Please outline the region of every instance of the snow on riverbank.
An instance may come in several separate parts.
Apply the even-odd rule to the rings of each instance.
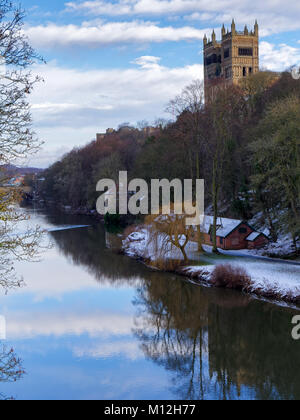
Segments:
[[[235,266],[240,266],[244,268],[251,277],[252,283],[252,292],[267,297],[275,297],[291,301],[300,299],[300,266],[299,262],[285,261],[259,257],[255,257],[255,254],[251,253],[247,250],[235,251],[221,251],[221,255],[216,255],[211,252],[211,247],[204,246],[206,252],[202,256],[197,253],[197,243],[190,243],[187,247],[187,253],[193,265],[181,269],[181,273],[191,278],[209,283],[211,274],[217,265],[229,264]],[[132,257],[137,257],[146,260],[154,260],[155,256],[154,249],[149,239],[149,232],[144,228],[129,235],[123,242],[123,249],[126,254]],[[170,247],[170,250],[166,258],[181,259],[182,257],[179,250]]]
[[[157,252],[155,251],[155,247],[154,243],[150,240],[149,231],[144,228],[130,234],[123,242],[123,248],[126,255],[133,257],[137,257],[146,260],[154,261],[157,257]],[[174,259],[179,260],[183,259],[182,252],[181,254],[180,250],[171,244],[169,244],[169,249],[164,256],[165,259]],[[186,250],[189,255],[197,251],[197,243],[190,243],[186,246]]]

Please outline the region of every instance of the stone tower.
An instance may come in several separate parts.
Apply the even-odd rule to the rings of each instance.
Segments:
[[[204,45],[204,72],[205,94],[206,101],[213,99],[215,91],[222,86],[232,83],[238,83],[243,78],[251,74],[256,74],[259,70],[259,28],[256,20],[254,30],[249,31],[246,25],[243,32],[236,31],[236,26],[233,19],[231,27],[231,32],[225,30],[225,26],[222,27],[222,40],[217,42],[215,31],[213,31],[211,40],[205,36],[203,41]]]

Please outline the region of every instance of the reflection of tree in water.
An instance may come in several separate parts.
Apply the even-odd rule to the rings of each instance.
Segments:
[[[15,382],[19,380],[23,377],[25,373],[22,367],[22,363],[15,353],[13,349],[9,349],[0,343],[0,383],[10,383]],[[0,399],[7,399],[7,397],[0,393]]]
[[[293,341],[291,337],[291,321],[294,311],[287,308],[282,308],[263,302],[256,301],[237,293],[220,290],[200,288],[169,277],[159,279],[159,281],[146,281],[139,290],[135,303],[138,309],[136,334],[140,340],[142,348],[147,357],[172,372],[173,390],[181,399],[232,399],[242,397],[262,399],[300,399],[300,343]]]
[[[128,286],[133,286],[137,284],[137,280],[145,278],[151,278],[154,273],[139,263],[123,255],[118,254],[107,247],[107,243],[105,231],[102,225],[99,225],[89,228],[52,232],[51,235],[60,251],[76,265],[85,266],[89,274],[96,278],[98,282],[109,281],[116,286],[125,284]]]
[[[263,399],[300,399],[300,342],[293,341],[291,337],[291,320],[296,311],[251,299],[239,293],[215,289],[206,289],[186,283],[176,276],[148,270],[142,265],[126,257],[115,254],[107,248],[104,230],[99,226],[95,228],[53,233],[53,237],[60,250],[76,264],[85,266],[98,281],[110,280],[113,285],[136,285],[136,279],[141,279],[135,303],[138,310],[136,321],[136,333],[146,356],[163,366],[172,373],[174,393],[183,399],[202,399],[211,398],[226,399],[244,397]],[[86,224],[82,219],[70,221],[69,217],[59,223]]]
[[[206,302],[202,300],[195,302],[193,290],[177,278],[164,278],[160,277],[157,281],[147,281],[138,291],[138,297],[135,302],[138,308],[137,325],[136,333],[142,343],[142,348],[145,355],[175,374],[173,381],[175,392],[179,394],[182,399],[200,399],[204,397],[206,386],[203,373],[204,367],[203,363],[204,359],[203,352],[207,351],[207,319]],[[188,309],[196,303],[202,305],[203,311],[192,312]]]

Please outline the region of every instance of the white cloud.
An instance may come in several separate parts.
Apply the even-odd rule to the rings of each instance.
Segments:
[[[97,48],[105,46],[133,43],[141,44],[150,42],[159,43],[170,41],[178,42],[183,41],[202,40],[205,33],[209,33],[211,29],[205,29],[201,30],[188,26],[177,28],[170,26],[161,27],[152,22],[137,21],[125,22],[110,22],[106,23],[93,21],[89,24],[86,22],[80,26],[74,25],[73,24],[60,26],[53,23],[43,25],[28,27],[25,29],[25,33],[29,38],[32,44],[37,48],[61,47],[82,46],[90,48]]]
[[[280,44],[279,46],[266,42],[260,42],[260,64],[261,68],[265,68],[274,71],[282,71],[286,70],[292,66],[300,63],[300,49],[284,44]]]
[[[129,69],[120,69],[116,68],[85,71],[58,67],[55,63],[36,67],[35,71],[43,77],[45,82],[38,85],[31,97],[33,116],[36,130],[40,138],[45,141],[44,152],[31,161],[31,165],[42,161],[44,167],[49,156],[48,163],[53,162],[54,155],[58,158],[57,154],[62,146],[69,149],[76,146],[85,144],[95,138],[96,133],[104,131],[108,127],[117,127],[121,121],[129,121],[133,123],[145,119],[152,121],[161,116],[167,117],[164,113],[165,105],[193,80],[203,78],[203,65],[195,64],[182,67],[172,68],[164,66],[160,63],[160,57],[143,56],[136,59]]]
[[[50,336],[61,337],[67,335],[72,335],[79,336],[86,334],[90,337],[126,336],[131,334],[134,327],[134,321],[132,316],[121,314],[109,314],[100,312],[82,313],[77,313],[63,312],[59,313],[55,312],[43,313],[38,315],[34,312],[30,313],[15,313],[6,315],[7,325],[7,339],[11,340],[32,339],[41,336]]]
[[[139,347],[138,341],[114,341],[112,342],[96,344],[96,345],[75,347],[73,350],[74,356],[82,358],[82,357],[95,358],[97,359],[102,358],[115,357],[121,355],[133,361],[144,357],[143,353]]]
[[[159,63],[161,60],[161,58],[160,57],[148,56],[142,56],[131,62],[134,64],[140,65],[142,69],[156,69],[159,67]]]
[[[97,16],[162,16],[179,15],[179,16],[197,13],[204,16],[207,14],[207,20],[218,23],[230,22],[233,16],[242,25],[249,23],[257,18],[262,26],[262,34],[268,34],[299,29],[300,25],[299,17],[300,13],[300,2],[290,2],[286,8],[286,3],[282,0],[250,0],[239,1],[235,0],[215,0],[211,3],[206,0],[120,0],[112,2],[111,1],[95,0],[94,1],[72,2],[66,3],[66,10],[70,12],[86,13],[88,15]]]
[[[53,149],[49,148],[45,149],[43,148],[37,153],[19,161],[19,162],[16,163],[22,166],[42,168],[45,168],[49,166],[49,163],[54,163],[64,155],[70,151],[71,149],[70,147],[62,146],[60,147],[56,147]]]

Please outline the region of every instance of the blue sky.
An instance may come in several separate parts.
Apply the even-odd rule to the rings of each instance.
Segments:
[[[47,60],[47,65],[38,65],[35,69],[46,81],[37,87],[31,98],[35,128],[40,138],[45,142],[43,150],[35,157],[26,163],[44,167],[51,163],[73,147],[82,145],[92,140],[97,132],[102,132],[108,127],[117,127],[119,123],[127,121],[133,123],[144,119],[151,122],[160,117],[168,117],[164,112],[166,104],[193,80],[203,78],[202,37],[215,29],[219,36],[222,23],[229,27],[234,16],[239,29],[243,29],[246,23],[250,28],[257,18],[260,26],[260,66],[273,70],[281,70],[300,63],[300,2],[287,3],[281,0],[252,1],[220,0],[209,1],[197,0],[103,0],[78,1],[23,0],[22,5],[27,11],[25,31],[33,45]]]

